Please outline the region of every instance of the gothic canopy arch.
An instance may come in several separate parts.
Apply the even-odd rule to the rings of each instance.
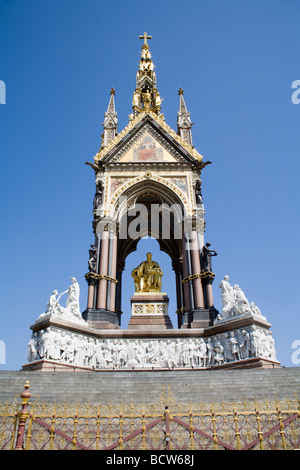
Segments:
[[[118,198],[115,202],[111,215],[114,219],[118,220],[120,237],[119,244],[119,251],[121,259],[125,261],[126,257],[132,252],[136,250],[138,241],[145,236],[150,236],[158,241],[161,250],[168,254],[173,263],[181,257],[181,234],[182,221],[186,213],[185,201],[183,201],[176,190],[150,178],[146,178],[131,185],[121,191]]]
[[[138,204],[142,204],[149,210],[151,210],[151,205],[155,205],[164,206],[165,209],[170,208],[179,222],[183,217],[190,213],[190,205],[188,200],[181,190],[171,183],[160,178],[160,179],[150,174],[150,172],[145,176],[136,178],[130,181],[121,187],[114,196],[111,202],[110,217],[120,220],[126,211]]]
[[[186,323],[190,324],[195,311],[205,310],[197,325],[209,324],[209,309],[212,305],[211,285],[206,275],[202,286],[201,259],[204,244],[205,210],[202,202],[201,173],[204,167],[208,164],[194,146],[191,132],[192,122],[183,97],[183,90],[179,90],[179,109],[177,117],[177,132],[167,125],[161,109],[162,99],[158,91],[155,71],[148,45],[146,41],[142,47],[139,69],[136,78],[136,86],[133,94],[132,109],[128,124],[120,133],[117,128],[118,119],[115,107],[115,89],[111,90],[109,104],[104,117],[101,147],[94,157],[93,163],[87,162],[95,172],[96,189],[93,206],[93,229],[95,237],[93,248],[94,270],[86,275],[89,286],[88,306],[92,306],[91,319],[103,314],[109,327],[119,321],[118,312],[122,310],[121,305],[122,274],[127,256],[137,248],[138,241],[145,236],[150,236],[158,241],[161,250],[170,256],[176,279],[176,292],[178,320],[180,326],[183,312],[193,312],[185,316]]]

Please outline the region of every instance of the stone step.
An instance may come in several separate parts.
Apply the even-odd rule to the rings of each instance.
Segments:
[[[31,400],[64,402],[64,401],[87,402],[122,402],[155,403],[164,388],[170,388],[174,398],[185,403],[258,400],[294,399],[294,391],[300,398],[300,368],[289,368],[236,370],[196,370],[180,371],[176,370],[128,371],[72,372],[0,371],[0,403],[12,401],[14,397],[18,398],[26,381],[30,383]]]

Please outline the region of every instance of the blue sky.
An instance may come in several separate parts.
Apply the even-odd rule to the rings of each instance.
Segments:
[[[101,144],[102,123],[108,103],[110,88],[115,88],[120,131],[127,125],[142,41],[137,37],[145,31],[152,35],[150,45],[167,124],[176,129],[179,87],[183,88],[186,103],[191,113],[194,145],[204,158],[213,162],[202,172],[203,194],[206,213],[206,239],[219,254],[212,262],[216,278],[213,286],[216,308],[221,308],[219,283],[226,273],[232,283],[238,283],[250,301],[254,301],[272,325],[278,359],[284,366],[293,366],[293,341],[300,340],[299,299],[299,208],[300,106],[292,103],[292,82],[300,79],[299,52],[300,0],[185,0],[154,0],[148,4],[135,0],[109,2],[100,0],[0,0],[0,79],[6,83],[6,104],[0,106],[0,208],[1,212],[0,339],[6,346],[6,364],[0,364],[0,369],[17,370],[26,362],[27,346],[31,333],[30,326],[44,310],[52,289],[63,291],[70,285],[70,276],[76,276],[81,288],[81,310],[86,308],[87,286],[83,275],[87,272],[88,249],[92,241],[92,202],[94,194],[94,172],[84,162],[93,158]],[[138,244],[138,251],[127,257],[123,301],[123,327],[127,326],[133,282],[129,274],[150,249],[165,271],[163,289],[169,293],[172,322],[176,326],[173,275],[168,256],[160,252],[156,241],[144,240]]]

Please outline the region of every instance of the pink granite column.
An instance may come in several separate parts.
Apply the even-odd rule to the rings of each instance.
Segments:
[[[192,239],[192,243],[191,245],[193,249],[191,250],[192,268],[192,274],[201,274],[200,258],[198,240],[196,231],[191,231]],[[201,279],[202,278],[198,277],[193,280],[194,302],[194,308],[204,308],[204,299]]]
[[[214,306],[213,293],[212,285],[212,281],[208,281],[206,285],[206,306],[207,308],[212,307]]]
[[[115,234],[111,234],[110,244],[111,242],[112,244],[112,249],[111,253],[112,257],[111,262],[111,271],[110,276],[114,279],[116,279],[116,275],[117,255],[117,237]],[[115,311],[116,298],[116,283],[111,281],[110,296],[110,309],[111,311]]]
[[[183,275],[182,271],[179,267],[175,272],[176,278],[176,287],[177,307],[177,312],[176,310],[177,316],[177,320],[178,328],[181,328],[183,318],[184,314],[183,310],[184,306],[184,287],[182,283]]]
[[[118,257],[117,258],[117,271],[116,277],[118,282],[116,285],[116,301],[115,308],[116,312],[121,314],[121,307],[122,301],[121,303],[122,297],[122,275],[125,265],[124,267],[125,262]]]
[[[186,245],[185,235],[183,235],[182,240],[182,248],[183,268],[183,278],[185,278],[189,275],[188,272],[187,248]],[[191,307],[190,296],[188,281],[187,281],[183,283],[184,296],[185,302],[185,306],[186,310],[190,310]]]
[[[89,309],[93,309],[94,307],[94,296],[95,286],[93,284],[89,283],[88,288],[88,293],[87,308]]]
[[[99,275],[107,275],[108,261],[109,239],[109,231],[103,231],[102,234],[101,249],[100,258]],[[97,308],[101,308],[106,309],[106,301],[107,283],[107,279],[100,279],[99,282],[98,287],[97,304]]]

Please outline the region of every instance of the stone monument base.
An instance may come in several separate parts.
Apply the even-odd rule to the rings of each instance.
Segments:
[[[128,329],[170,329],[174,328],[168,314],[168,307],[169,299],[166,293],[157,292],[153,292],[145,292],[135,293],[131,299],[131,317],[128,325]]]
[[[88,324],[91,327],[97,329],[120,329],[120,314],[113,312],[109,310],[98,308],[100,309],[87,309],[82,313],[83,318]]]
[[[183,318],[183,322],[181,328],[205,328],[211,326],[214,322],[214,320],[219,312],[213,307],[208,308],[196,308],[192,310],[185,312]]]
[[[208,328],[184,328],[178,329],[159,327],[156,323],[154,329],[149,323],[143,327],[141,320],[137,328],[121,329],[94,329],[85,321],[70,321],[49,315],[39,319],[31,327],[33,334],[28,346],[28,362],[23,365],[23,370],[83,371],[92,370],[175,369],[173,370],[202,369],[254,368],[281,367],[276,357],[272,333],[269,331],[270,323],[261,315],[242,314],[218,321]],[[152,318],[156,321],[155,309]],[[160,315],[166,320],[167,315]],[[139,296],[134,296],[136,302]]]
[[[257,369],[261,368],[265,369],[274,368],[281,368],[280,364],[271,360],[260,358],[250,358],[221,365],[207,366],[202,366],[196,365],[188,368],[186,367],[179,367],[175,368],[167,365],[163,367],[156,365],[133,366],[129,367],[116,368],[113,366],[110,368],[105,368],[106,371],[113,370],[142,370],[146,371],[159,370],[184,370],[188,369],[199,370],[208,370],[215,369],[213,370],[226,369]],[[80,366],[46,359],[42,359],[23,365],[21,370],[28,371],[59,372],[84,372],[97,370],[96,368],[88,365],[84,366]]]

